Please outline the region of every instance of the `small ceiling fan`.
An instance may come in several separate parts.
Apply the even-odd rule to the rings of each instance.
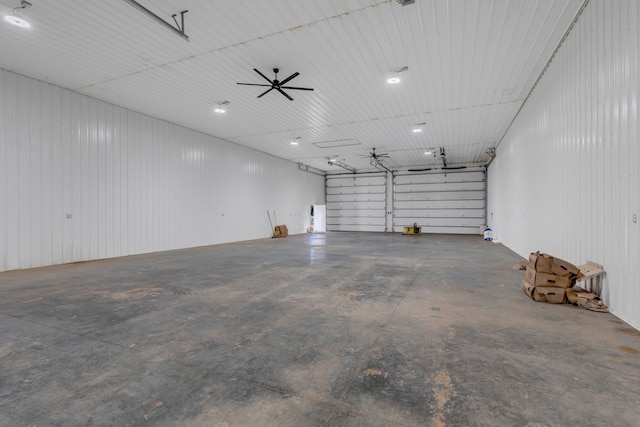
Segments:
[[[360,157],[368,158],[370,165],[376,167],[376,168],[380,167],[390,172],[393,172],[383,164],[385,158],[390,158],[390,155],[387,153],[376,153],[376,149],[372,148],[368,155],[360,155]]]
[[[261,86],[270,88],[265,91],[256,98],[261,97],[275,89],[287,98],[293,102],[293,98],[282,89],[295,90],[303,90],[312,91],[315,89],[311,88],[284,86],[284,85],[299,75],[298,71],[294,73],[285,79],[280,82],[277,77],[279,70],[278,68],[272,68],[275,75],[274,80],[271,80],[258,70],[258,68],[253,70],[270,83],[268,84],[242,83],[236,83],[240,85]]]
[[[377,160],[381,162],[382,162],[384,158],[390,158],[390,155],[387,153],[376,153],[376,149],[372,147],[372,151],[370,151],[368,155],[359,155],[361,156],[359,157],[368,158],[372,161]]]

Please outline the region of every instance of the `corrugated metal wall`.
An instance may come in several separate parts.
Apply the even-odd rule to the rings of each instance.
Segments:
[[[276,210],[279,222],[287,224],[291,233],[304,233],[310,204],[324,204],[324,177],[298,170],[296,164],[72,92],[37,80],[0,69],[0,271],[7,270],[268,237],[271,233],[266,210]]]
[[[640,212],[640,158],[638,124],[640,21],[640,3],[635,0],[591,0],[497,150],[497,157],[489,169],[489,224],[494,228],[494,236],[522,256],[539,249],[579,264],[591,260],[603,264],[607,273],[603,297],[613,313],[640,329],[640,246],[638,216]]]

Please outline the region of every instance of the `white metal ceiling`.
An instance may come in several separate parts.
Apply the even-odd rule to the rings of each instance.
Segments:
[[[124,2],[116,0],[30,0],[33,5],[22,13],[33,25],[29,31],[0,22],[0,63],[1,67],[293,161],[331,172],[344,170],[328,164],[326,157],[333,157],[361,171],[372,168],[364,156],[374,147],[391,155],[383,164],[393,169],[442,166],[441,159],[424,154],[427,148],[444,147],[448,166],[487,164],[487,149],[499,142],[584,0],[416,0],[414,5],[402,6],[395,0],[237,0],[228,2],[204,0],[137,0],[165,20],[185,9],[185,31],[191,42],[184,41]],[[262,87],[238,86],[236,82],[263,83],[253,67],[271,78],[273,67],[280,67],[280,80],[295,72],[301,73],[290,85],[312,87],[314,91],[289,91],[293,102],[274,91],[257,100]],[[392,86],[385,82],[392,72],[406,66],[408,70],[399,74],[403,82]],[[20,1],[1,0],[0,11],[4,16]],[[230,101],[226,115],[213,114],[212,109],[222,101]],[[425,122],[422,133],[412,133],[413,126]],[[289,142],[298,137],[297,147]]]

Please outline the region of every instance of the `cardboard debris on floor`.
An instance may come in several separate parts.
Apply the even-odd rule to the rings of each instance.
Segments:
[[[513,267],[514,270],[525,270],[527,265],[528,265],[528,261],[524,260],[526,261],[522,261],[515,265]]]
[[[587,263],[582,265],[578,266],[583,277],[578,281],[583,283],[583,288],[598,295],[601,295],[603,283],[604,271],[603,266],[592,261],[587,261]]]
[[[596,277],[600,278],[604,273],[602,266],[590,261],[582,266],[576,266],[562,259],[538,251],[530,254],[528,262],[523,260],[525,275],[521,283],[521,287],[524,293],[535,301],[557,304],[570,303],[589,310],[607,313],[608,309],[597,294],[586,290],[575,283]],[[522,264],[520,262],[514,269]]]
[[[274,235],[273,237],[279,238],[283,238],[288,236],[288,229],[286,225],[277,225],[274,230]]]

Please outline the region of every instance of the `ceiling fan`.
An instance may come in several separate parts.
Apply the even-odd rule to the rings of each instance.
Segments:
[[[378,161],[382,162],[384,158],[390,158],[390,155],[387,153],[376,153],[376,149],[372,147],[372,151],[370,151],[368,155],[360,155],[360,157],[367,158],[368,158],[372,161]]]
[[[236,83],[239,85],[246,85],[257,86],[270,87],[256,98],[260,98],[269,92],[275,89],[287,98],[293,102],[293,98],[283,91],[283,89],[294,90],[303,90],[312,91],[315,89],[311,88],[284,86],[284,85],[299,75],[298,71],[294,73],[285,79],[280,82],[277,77],[279,70],[278,68],[272,68],[275,75],[274,80],[271,80],[258,70],[254,68],[254,71],[266,80],[269,84],[241,83]]]
[[[376,149],[372,148],[368,155],[360,155],[360,157],[368,158],[370,165],[376,167],[376,168],[380,167],[390,172],[393,172],[383,164],[384,159],[391,157],[388,153],[376,153]]]

